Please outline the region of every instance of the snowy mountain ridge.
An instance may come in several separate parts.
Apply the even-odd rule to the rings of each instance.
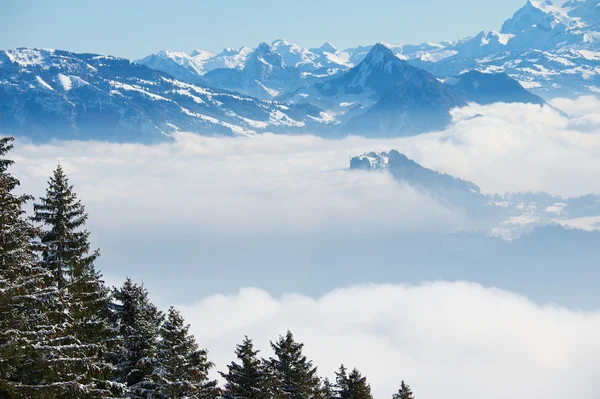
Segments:
[[[561,226],[588,231],[600,231],[600,196],[592,194],[575,198],[564,198],[544,193],[520,193],[490,194],[482,193],[476,184],[450,175],[426,168],[396,150],[379,153],[373,152],[351,157],[350,170],[376,171],[389,173],[399,182],[409,185],[415,189],[425,193],[451,209],[462,210],[486,230],[487,234],[509,240],[515,239],[540,227],[549,226]]]
[[[201,84],[177,79],[163,72],[119,58],[92,54],[81,54],[49,49],[17,49],[0,51],[0,126],[5,133],[25,136],[43,141],[53,138],[72,139],[93,139],[140,142],[153,142],[182,130],[207,135],[252,135],[264,132],[297,133],[321,130],[320,110],[310,105],[296,106],[261,100],[232,92],[210,88]]]
[[[442,78],[457,75],[464,71],[503,72],[539,94],[548,97],[556,95],[600,92],[600,0],[531,0],[504,22],[499,30],[482,31],[474,36],[459,40],[434,43],[427,42],[417,45],[405,45],[385,44],[401,59],[406,60]],[[287,90],[277,90],[277,95],[314,83],[315,79],[338,74],[348,70],[359,64],[373,46],[360,46],[340,51],[328,42],[318,48],[306,48],[279,38],[270,45],[272,51],[280,56],[289,67],[298,69],[301,80],[291,83]],[[203,75],[212,70],[220,68],[243,69],[249,55],[256,50],[245,47],[239,50],[228,49],[212,57],[210,52],[193,51],[195,55],[202,54],[204,58],[198,60],[193,56],[198,74]],[[172,55],[172,63],[158,68],[174,76],[178,67],[188,68],[188,61],[180,56]],[[268,79],[260,82],[263,86],[272,87]],[[147,57],[137,62],[149,64]]]
[[[467,105],[467,100],[484,103],[491,100],[489,92],[501,85],[504,89],[496,92],[492,101],[543,103],[541,99],[524,90],[518,83],[503,75],[462,76],[454,80],[467,83],[451,85],[397,57],[389,48],[382,44],[372,47],[362,62],[353,68],[309,85],[310,81],[300,79],[298,69],[290,66],[267,44],[262,44],[257,51],[252,52],[242,69],[216,69],[201,76],[192,74],[194,66],[180,70],[176,76],[121,58],[91,54],[81,54],[58,50],[20,49],[0,51],[0,125],[4,132],[43,141],[53,138],[72,139],[103,139],[140,142],[155,141],[181,131],[192,132],[205,135],[253,135],[266,132],[303,134],[310,133],[328,137],[342,137],[353,134],[387,137],[403,136],[444,129],[451,121],[451,109]],[[299,80],[305,83],[292,93],[279,94]],[[165,56],[187,60],[181,53],[163,52]],[[276,101],[257,99],[266,95],[276,97]],[[269,80],[271,87],[263,85],[261,80]]]

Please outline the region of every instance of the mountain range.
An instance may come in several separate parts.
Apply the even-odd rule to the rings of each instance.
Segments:
[[[466,71],[501,72],[505,73],[542,97],[600,92],[600,0],[530,0],[503,24],[500,30],[483,31],[465,39],[415,45],[397,45],[385,44],[399,57],[442,78],[456,76]],[[222,67],[224,57],[232,57],[236,60],[225,67],[241,70],[254,51],[261,54],[267,47],[289,67],[298,69],[309,84],[314,78],[335,75],[358,65],[366,57],[372,46],[359,46],[338,51],[330,42],[318,48],[308,49],[284,40],[276,40],[270,46],[263,42],[254,50],[244,47],[238,50],[227,49],[218,54],[194,51],[190,61],[181,62],[176,56],[170,57],[163,52],[150,57],[168,58],[171,63],[162,70],[175,76],[177,70],[189,62],[198,64],[195,70],[211,71]],[[270,87],[270,79],[259,80],[265,87]],[[137,62],[148,65],[148,57]],[[281,91],[277,90],[271,94],[267,91],[265,95],[276,95]],[[271,66],[277,68],[277,62]]]
[[[293,134],[311,133],[327,137],[342,137],[349,134],[383,137],[402,136],[443,129],[452,121],[450,110],[470,103],[519,102],[543,105],[552,96],[600,92],[600,0],[530,1],[497,31],[484,32],[463,40],[415,45],[391,45],[382,43],[340,50],[328,42],[317,48],[305,48],[284,40],[260,44],[255,48],[226,49],[219,53],[195,49],[191,54],[164,50],[136,61],[94,54],[82,54],[59,50],[22,48],[0,51],[0,129],[7,133],[42,141],[52,139],[103,139],[145,142],[159,141],[182,130],[205,135],[253,135],[265,132]]]

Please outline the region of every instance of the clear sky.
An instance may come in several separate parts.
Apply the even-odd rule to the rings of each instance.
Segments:
[[[105,0],[101,1],[67,0],[40,1],[32,0],[0,0],[0,49],[20,47],[44,47],[138,58],[165,48],[190,52],[195,48],[218,51],[225,47],[254,46],[261,41],[269,42],[281,37],[306,47],[315,47],[328,40],[341,49],[380,41],[392,43],[420,43],[426,41],[451,40],[473,35],[482,30],[499,29],[502,23],[524,4],[526,0],[369,0],[303,0],[299,1],[267,0],[171,0]]]

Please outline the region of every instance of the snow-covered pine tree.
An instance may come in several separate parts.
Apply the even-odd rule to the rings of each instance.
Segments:
[[[266,389],[266,372],[262,361],[258,356],[259,351],[254,349],[253,341],[246,336],[241,344],[236,345],[235,353],[240,363],[233,362],[227,366],[229,371],[226,373],[220,372],[221,376],[226,380],[223,395],[224,399],[265,399],[269,398]]]
[[[398,392],[393,395],[393,399],[414,399],[414,395],[409,385],[404,382],[405,381],[401,381],[401,384],[399,389]]]
[[[34,204],[34,220],[43,223],[45,227],[41,234],[41,241],[43,245],[43,264],[55,274],[59,289],[65,288],[65,281],[72,280],[73,275],[78,272],[81,274],[92,266],[99,254],[98,249],[90,254],[89,231],[83,229],[88,216],[83,205],[74,192],[60,164],[49,179],[45,197],[40,198],[40,203]]]
[[[160,341],[158,345],[157,367],[154,373],[154,378],[157,384],[155,397],[159,398],[170,399],[188,398],[193,399],[216,399],[220,394],[216,380],[210,380],[207,373],[214,365],[207,360],[207,350],[200,350],[194,338],[189,332],[189,325],[185,325],[183,317],[174,307],[170,307],[166,319],[160,329]]]
[[[6,170],[14,162],[4,158],[13,147],[13,137],[2,137],[0,141],[0,398],[52,398],[67,388],[62,384],[54,384],[51,360],[61,354],[51,349],[51,344],[60,330],[55,323],[57,317],[60,313],[58,294],[52,273],[38,264],[33,241],[38,233],[24,216],[23,204],[32,197],[22,195],[18,196],[13,192],[20,182]]]
[[[339,372],[337,373],[338,397],[341,399],[373,399],[370,386],[367,382],[365,377],[355,368],[348,374],[346,374],[346,368],[342,365]]]
[[[284,399],[312,399],[318,397],[320,386],[320,380],[317,374],[317,370],[302,352],[303,344],[295,341],[292,332],[288,331],[285,336],[280,336],[276,343],[270,342],[276,357],[269,359],[268,365],[274,375],[277,385],[274,390],[275,396]]]
[[[119,394],[119,386],[109,382],[115,369],[106,357],[114,340],[115,332],[111,326],[109,308],[111,300],[110,291],[105,286],[100,274],[95,270],[94,263],[100,253],[97,249],[90,254],[89,232],[83,229],[88,216],[84,207],[78,199],[60,165],[49,180],[46,195],[39,204],[34,204],[34,220],[43,223],[41,236],[42,265],[54,274],[64,305],[63,319],[56,323],[64,327],[59,346],[63,354],[60,365],[56,366],[57,379],[66,383],[75,382],[87,397],[96,397],[115,396]]]
[[[114,298],[118,303],[114,305],[114,322],[119,334],[119,344],[113,353],[112,357],[116,370],[116,382],[126,384],[128,396],[136,398],[149,398],[155,392],[157,385],[153,380],[153,373],[157,367],[157,356],[159,337],[159,330],[164,318],[163,314],[150,302],[146,289],[142,286],[135,284],[128,278],[121,287],[113,291]]]

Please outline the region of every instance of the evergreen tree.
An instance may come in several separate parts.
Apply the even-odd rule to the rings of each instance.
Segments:
[[[111,327],[109,318],[110,292],[105,286],[93,263],[99,255],[98,249],[90,255],[89,231],[82,230],[88,217],[84,207],[78,199],[60,165],[49,180],[46,196],[40,199],[41,203],[34,205],[34,220],[44,223],[41,235],[42,265],[53,273],[63,301],[63,319],[56,323],[64,327],[60,340],[55,341],[62,350],[61,365],[56,367],[57,378],[63,382],[76,381],[89,397],[116,396],[119,387],[107,382],[114,371],[113,366],[107,361],[106,357],[114,340],[114,331]]]
[[[7,167],[13,163],[3,157],[0,161],[0,391],[4,397],[31,398],[102,397],[109,392],[86,386],[87,370],[80,367],[86,361],[82,356],[72,357],[73,353],[81,349],[68,333],[69,317],[65,311],[67,303],[65,295],[59,291],[52,273],[37,262],[33,242],[37,232],[24,218],[22,207],[28,196],[15,196],[12,192],[19,183],[16,179],[7,173]],[[0,157],[4,156],[12,147],[12,138],[2,138],[0,142]]]
[[[263,363],[258,357],[259,350],[254,350],[253,341],[246,336],[241,344],[237,345],[235,353],[240,362],[240,364],[233,362],[228,366],[228,373],[220,373],[225,380],[224,395],[224,399],[267,399],[268,397],[266,390],[266,372]]]
[[[44,352],[35,348],[36,343],[47,342],[48,331],[51,327],[49,305],[56,301],[56,290],[52,288],[53,277],[43,269],[37,266],[35,253],[32,243],[37,233],[24,216],[23,206],[31,197],[24,195],[17,196],[14,191],[19,184],[18,180],[8,173],[8,169],[14,162],[4,158],[13,147],[13,137],[2,137],[0,141],[0,397],[13,398],[24,396],[25,392],[36,394],[39,390],[32,388],[42,383],[43,373],[43,364],[46,359]]]
[[[156,389],[158,397],[168,399],[191,398],[204,398],[209,399],[218,397],[219,393],[216,381],[209,380],[208,373],[213,364],[207,360],[207,350],[199,350],[194,338],[189,332],[189,325],[184,325],[184,321],[181,315],[175,308],[171,306],[165,321],[159,330],[161,339],[158,345],[157,368],[154,376],[158,385]]]
[[[349,390],[348,375],[346,367],[342,363],[339,369],[336,373],[336,382],[335,386],[336,388],[337,398],[342,399],[347,399],[346,394]]]
[[[78,199],[61,166],[58,165],[52,177],[49,179],[45,197],[40,198],[40,204],[34,204],[35,215],[33,220],[43,223],[46,227],[41,236],[41,241],[43,245],[43,264],[55,274],[59,289],[65,288],[65,280],[69,281],[93,269],[93,263],[99,255],[98,249],[90,255],[89,231],[80,229],[85,225],[87,218],[84,207]]]
[[[346,375],[346,370],[342,364],[339,374],[337,372],[338,395],[340,399],[373,399],[372,397],[370,385],[366,382],[366,377],[362,376],[359,371],[355,368],[350,373]]]
[[[303,344],[295,342],[292,334],[289,330],[285,336],[281,336],[276,343],[270,342],[276,357],[269,360],[269,367],[273,374],[275,385],[272,389],[276,397],[286,399],[312,399],[318,397],[320,389],[320,380],[317,375],[317,368],[302,354]]]
[[[336,394],[334,384],[332,384],[328,378],[324,378],[322,382],[320,390],[319,399],[336,399]]]
[[[393,399],[414,399],[414,395],[409,385],[405,384],[405,382],[401,380],[401,384],[399,390],[396,394],[393,395]]]
[[[120,289],[115,289],[113,295],[118,304],[114,305],[114,323],[118,331],[120,343],[114,352],[112,358],[116,368],[116,382],[126,384],[128,393],[131,397],[145,398],[150,397],[158,386],[153,380],[153,374],[158,365],[157,357],[160,327],[164,318],[162,313],[149,301],[147,292],[143,286],[136,285],[128,278]]]

